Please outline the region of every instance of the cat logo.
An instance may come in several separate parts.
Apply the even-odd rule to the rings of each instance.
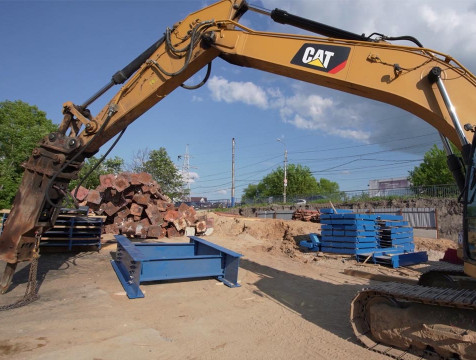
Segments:
[[[291,64],[297,65],[333,74],[335,74],[344,69],[350,52],[350,48],[346,47],[327,45],[319,45],[307,43],[302,46],[291,61]]]

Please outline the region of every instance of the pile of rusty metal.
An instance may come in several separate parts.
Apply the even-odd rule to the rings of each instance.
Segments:
[[[112,234],[122,234],[128,237],[144,238],[153,238],[174,237],[186,235],[205,234],[213,228],[212,219],[206,219],[206,216],[198,217],[194,208],[183,203],[176,208],[168,196],[163,193],[158,183],[147,173],[122,173],[117,175],[109,174],[100,176],[100,184],[95,190],[89,190],[83,187],[78,190],[76,197],[80,204],[88,206],[95,214],[107,216],[105,221],[104,232]]]
[[[316,223],[320,222],[320,214],[319,210],[315,210],[297,209],[293,214],[292,219],[294,220],[298,220],[312,222],[316,222]]]

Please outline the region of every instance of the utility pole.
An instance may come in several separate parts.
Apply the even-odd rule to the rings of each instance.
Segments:
[[[284,162],[284,183],[283,198],[283,202],[286,203],[286,199],[287,181],[287,150],[285,145]]]
[[[179,159],[183,158],[182,171],[182,176],[185,181],[184,185],[183,186],[184,194],[186,189],[187,191],[188,189],[188,195],[185,200],[187,201],[191,201],[190,196],[191,196],[190,175],[190,161],[189,146],[187,143],[186,147],[186,151],[184,155],[179,155],[178,158]]]
[[[286,203],[286,198],[287,180],[287,150],[286,145],[283,139],[279,138],[277,138],[277,141],[282,143],[284,147],[284,170],[283,189],[283,202]]]
[[[232,178],[231,197],[231,207],[234,207],[235,205],[235,138],[232,138]]]

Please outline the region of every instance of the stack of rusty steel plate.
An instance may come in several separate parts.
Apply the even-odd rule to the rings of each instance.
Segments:
[[[78,190],[76,197],[81,205],[87,205],[95,214],[107,216],[104,225],[104,232],[112,234],[122,234],[128,237],[144,238],[158,238],[211,233],[213,222],[205,216],[198,216],[194,208],[183,203],[176,208],[168,196],[163,193],[158,183],[147,173],[122,173],[117,175],[109,174],[100,176],[100,184],[95,190],[89,190],[82,187]]]
[[[293,214],[292,219],[294,220],[298,220],[312,222],[316,222],[316,223],[320,221],[320,212],[319,210],[315,210],[297,209]]]

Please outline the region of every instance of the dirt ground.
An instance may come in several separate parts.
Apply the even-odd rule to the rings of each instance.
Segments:
[[[447,247],[455,247],[453,240],[415,239],[417,249],[429,250],[431,262],[406,268],[392,269],[376,265],[356,263],[351,257],[301,252],[296,244],[310,233],[319,231],[319,224],[280,220],[243,218],[208,214],[215,219],[215,231],[205,239],[245,255],[240,259],[239,280],[241,287],[229,288],[214,279],[147,283],[141,285],[145,298],[129,300],[109,263],[115,253],[115,244],[107,244],[99,251],[72,253],[43,253],[40,258],[38,274],[40,299],[26,307],[0,312],[0,358],[21,359],[245,359],[387,359],[387,357],[370,351],[361,346],[354,336],[348,319],[351,300],[359,290],[369,284],[369,280],[345,275],[344,269],[356,269],[383,274],[391,274],[416,279],[424,268],[437,264]],[[8,304],[22,297],[26,287],[29,265],[23,262],[15,273],[11,290],[0,297],[0,305]],[[188,242],[187,237],[173,241]]]
[[[400,199],[390,199],[386,200],[340,203],[338,204],[338,208],[351,209],[355,212],[361,213],[372,212],[376,209],[386,208],[401,209],[434,209],[435,211],[439,237],[458,241],[458,235],[462,230],[462,224],[463,208],[462,204],[458,202],[457,198],[402,198]],[[266,207],[246,207],[230,209],[240,215],[250,217],[255,216],[256,212],[267,210],[271,211],[286,210],[294,210],[298,208],[313,210],[329,207],[329,203],[311,203],[300,207],[285,205],[271,204]]]

